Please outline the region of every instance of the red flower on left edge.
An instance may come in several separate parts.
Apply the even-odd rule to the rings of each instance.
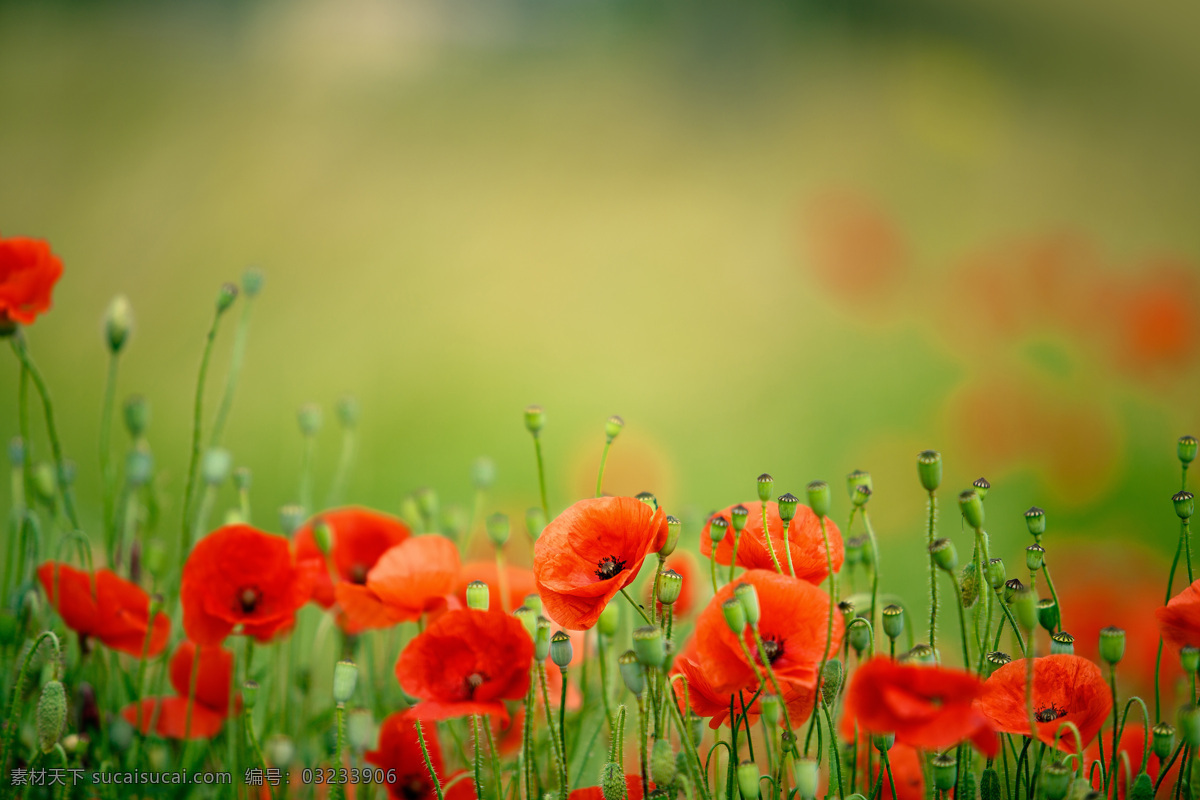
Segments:
[[[247,525],[237,524],[222,527],[200,540],[189,555],[183,570],[181,590],[184,627],[190,639],[202,645],[218,644],[240,626],[242,632],[264,642],[293,625],[296,611],[310,598],[315,569],[312,561],[295,564],[288,541],[281,537],[267,534]]]
[[[407,645],[396,664],[396,674],[403,691],[422,700],[405,714],[408,718],[443,719],[474,714],[494,714],[505,720],[508,714],[502,701],[522,699],[528,688],[534,643],[519,620],[498,610],[484,611],[461,609],[445,613]]]
[[[5,239],[0,238],[0,331],[14,323],[28,325],[33,323],[36,317],[50,309],[52,289],[62,273],[63,267],[59,258],[52,253],[48,243],[43,240],[20,237]]]
[[[148,629],[152,627],[149,618],[149,597],[141,588],[106,569],[97,571],[93,578],[91,574],[57,562],[48,562],[38,567],[38,578],[50,601],[68,626],[82,637],[94,637],[110,648],[138,657],[142,656]],[[147,656],[156,656],[165,649],[171,625],[166,614],[159,612],[154,617]]]
[[[153,727],[156,734],[163,737],[176,739],[211,738],[219,733],[228,715],[234,654],[218,645],[199,647],[199,664],[194,663],[198,651],[195,643],[185,640],[172,656],[169,666],[170,681],[177,695],[161,698],[146,698],[140,701],[140,715],[141,731],[144,735]],[[121,713],[125,720],[136,727],[139,722],[139,703],[133,703],[123,709]],[[196,671],[196,684],[189,728],[187,710],[193,667]]]

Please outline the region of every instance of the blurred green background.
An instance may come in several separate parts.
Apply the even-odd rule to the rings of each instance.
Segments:
[[[87,519],[98,521],[97,434],[105,361],[101,317],[112,295],[128,294],[138,322],[121,367],[119,396],[140,391],[153,402],[152,443],[168,489],[182,485],[197,365],[218,285],[256,264],[266,273],[226,444],[254,474],[255,522],[276,530],[275,507],[296,500],[301,445],[295,410],[309,400],[325,407],[317,490],[324,494],[338,451],[335,399],[348,392],[362,401],[362,447],[349,492],[355,500],[393,511],[414,487],[436,486],[445,501],[471,502],[470,462],[483,453],[497,460],[499,481],[490,506],[518,514],[536,502],[536,471],[521,408],[542,403],[552,508],[590,494],[608,414],[628,422],[611,455],[607,489],[626,494],[648,489],[689,519],[692,536],[706,511],[753,497],[756,475],[773,472],[780,493],[864,467],[875,474],[874,519],[891,572],[884,585],[916,599],[923,590],[900,576],[920,558],[925,501],[915,478],[915,453],[929,446],[945,453],[947,500],[981,474],[992,481],[988,520],[1000,552],[1016,563],[1027,538],[1020,513],[1033,503],[1048,508],[1050,552],[1063,538],[1170,553],[1179,531],[1168,497],[1179,485],[1174,439],[1197,425],[1200,165],[1200,58],[1193,43],[1200,7],[1182,1],[1146,8],[1118,2],[826,2],[786,4],[306,1],[290,3],[18,3],[0,7],[0,234],[46,237],[67,266],[51,311],[27,335],[52,387]],[[16,434],[15,359],[0,359],[0,434]],[[206,410],[215,410],[238,308],[218,339]],[[957,510],[945,507],[942,532],[958,532]],[[178,498],[163,529],[175,531]]]

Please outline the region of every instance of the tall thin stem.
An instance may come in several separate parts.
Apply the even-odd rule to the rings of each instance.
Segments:
[[[603,478],[608,455],[613,439],[607,438],[603,449],[599,467],[596,488],[595,497],[600,498],[603,494]]]
[[[218,447],[231,410],[233,399],[239,380],[244,360],[249,332],[249,325],[254,295],[246,291],[242,312],[235,334],[228,372],[222,398],[214,419],[210,439],[210,448]]]
[[[219,306],[215,313],[207,334],[200,365],[194,399],[192,437],[183,508],[181,528],[181,544],[180,559],[184,558],[191,549],[192,539],[191,515],[193,498],[196,487],[197,472],[201,451],[201,438],[203,418],[203,399],[207,373],[216,336],[223,312]]]
[[[104,392],[99,435],[99,450],[102,484],[103,524],[107,539],[110,543],[115,535],[116,524],[115,515],[115,470],[111,453],[111,432],[114,402],[119,360],[119,352],[110,352]],[[111,563],[113,555],[111,548],[108,554]]]
[[[929,630],[929,647],[936,651],[936,635],[937,629],[936,622],[939,603],[939,591],[936,578],[937,566],[932,553],[929,557],[930,594],[931,600]],[[928,493],[928,515],[927,546],[931,546],[935,540],[936,534],[937,501],[935,491],[931,489]]]
[[[540,438],[537,433],[533,434],[537,464],[541,504],[544,516],[548,521],[550,518],[548,507],[545,478],[544,462],[540,442]]]

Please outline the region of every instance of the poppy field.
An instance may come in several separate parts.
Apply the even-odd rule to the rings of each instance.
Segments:
[[[256,507],[253,473],[236,463],[224,435],[239,384],[251,308],[266,279],[257,269],[215,290],[207,335],[199,336],[187,464],[177,485],[164,485],[150,440],[156,426],[186,423],[152,418],[148,400],[135,394],[117,403],[117,385],[135,314],[124,296],[107,304],[100,341],[107,362],[97,460],[64,450],[58,423],[81,399],[55,393],[37,364],[39,326],[69,269],[44,239],[0,238],[0,330],[18,369],[16,435],[8,445],[10,483],[2,575],[0,797],[174,797],[550,800],[763,800],[969,798],[987,800],[1193,797],[1200,793],[1200,711],[1195,688],[1200,658],[1200,582],[1194,582],[1188,471],[1199,444],[1190,434],[1161,445],[1177,459],[1176,480],[1158,489],[1176,537],[1170,569],[1098,589],[1130,599],[1113,607],[1095,595],[1097,570],[1056,542],[1053,511],[1030,506],[1020,521],[1027,543],[1017,549],[994,543],[988,527],[1014,525],[989,511],[990,481],[948,486],[942,452],[913,452],[908,492],[926,508],[910,538],[920,569],[892,565],[881,553],[873,521],[875,480],[862,469],[788,488],[765,472],[746,479],[743,498],[699,517],[674,510],[650,490],[629,497],[606,492],[605,468],[627,425],[618,415],[597,426],[595,491],[551,505],[544,442],[554,432],[551,413],[535,405],[511,416],[528,437],[528,512],[516,519],[492,507],[497,463],[482,457],[471,466],[474,504],[451,510],[429,487],[406,495],[397,513],[356,505],[348,489],[362,411],[351,396],[336,405],[341,442],[325,503],[316,501],[314,438],[324,423],[320,406],[299,408],[298,502],[270,512]],[[100,507],[81,514],[76,470],[95,469],[102,489]],[[236,330],[224,375],[208,375],[221,327]],[[1158,599],[1143,604],[1130,589],[1143,578]]]

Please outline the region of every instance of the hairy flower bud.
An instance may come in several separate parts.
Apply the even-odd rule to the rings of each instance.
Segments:
[[[43,685],[36,712],[36,727],[39,746],[43,753],[48,753],[53,749],[60,739],[65,725],[67,712],[67,700],[63,684],[57,680],[52,680]]]
[[[934,492],[939,488],[942,478],[943,469],[941,453],[933,450],[925,450],[918,454],[917,460],[918,474],[923,488],[928,492]]]
[[[656,738],[653,744],[650,766],[652,780],[659,786],[668,786],[674,783],[677,774],[675,753],[670,740],[663,738]]]
[[[815,759],[805,758],[800,758],[793,763],[793,774],[798,796],[802,800],[814,800],[818,791],[819,781],[819,767]]]
[[[1001,558],[991,558],[986,566],[986,570],[988,583],[993,590],[999,589],[1003,586],[1006,579],[1006,575],[1005,566]]]
[[[612,762],[608,762],[603,765],[601,773],[601,787],[604,800],[626,800],[626,784],[624,774],[619,764]]]
[[[821,690],[825,704],[830,706],[834,701],[841,687],[844,672],[842,662],[836,658],[832,658],[826,662],[822,673]]]
[[[658,599],[661,604],[668,606],[672,605],[679,599],[681,592],[683,579],[681,574],[673,570],[666,570],[659,576],[658,589]]]

